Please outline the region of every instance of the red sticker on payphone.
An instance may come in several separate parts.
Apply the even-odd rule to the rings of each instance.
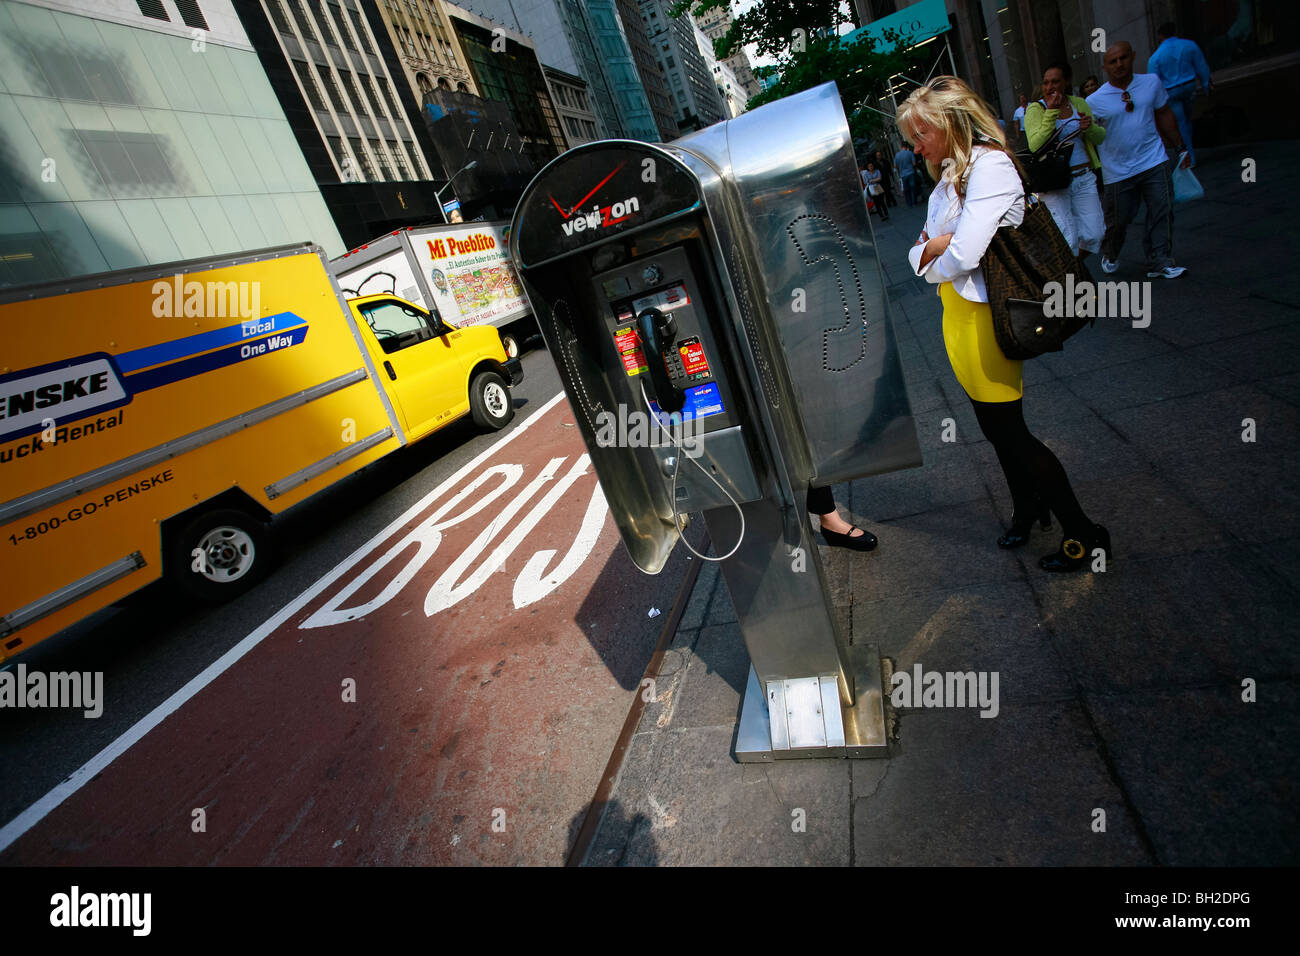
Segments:
[[[615,329],[615,343],[628,376],[640,374],[647,366],[639,342],[635,328]]]
[[[691,379],[709,377],[709,365],[702,346],[698,338],[693,337],[683,341],[679,346],[683,372]]]

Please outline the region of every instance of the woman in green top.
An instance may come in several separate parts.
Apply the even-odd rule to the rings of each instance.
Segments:
[[[1040,149],[1056,129],[1061,130],[1060,141],[1072,143],[1071,165],[1072,177],[1069,187],[1040,194],[1070,246],[1080,258],[1098,250],[1105,230],[1104,216],[1092,170],[1101,168],[1095,144],[1104,141],[1105,129],[1093,120],[1092,112],[1084,99],[1069,95],[1070,71],[1068,65],[1051,65],[1044,71],[1042,87],[1043,98],[1029,105],[1025,115],[1025,132],[1030,151]]]

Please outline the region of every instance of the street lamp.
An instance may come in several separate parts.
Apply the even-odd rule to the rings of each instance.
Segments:
[[[465,171],[475,168],[478,161],[472,160],[452,175],[444,186],[435,192],[435,197],[439,204],[445,223],[450,223],[446,212],[442,205],[441,196],[442,192],[449,188],[456,177]]]

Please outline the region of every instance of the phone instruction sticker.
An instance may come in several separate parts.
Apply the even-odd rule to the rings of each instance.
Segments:
[[[615,330],[615,344],[628,377],[639,374],[647,368],[646,363],[634,326]]]
[[[685,389],[685,403],[680,413],[682,421],[686,421],[698,418],[702,419],[725,412],[717,383],[708,383],[702,385],[692,386]],[[651,405],[657,417],[666,417],[657,402],[652,400]]]
[[[709,377],[710,372],[708,360],[698,337],[691,337],[680,342],[677,347],[680,356],[683,373],[690,379],[700,379]]]

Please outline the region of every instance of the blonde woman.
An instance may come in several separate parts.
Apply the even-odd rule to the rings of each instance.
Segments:
[[[994,115],[969,87],[956,77],[939,77],[911,94],[898,111],[899,128],[916,146],[938,184],[929,198],[926,225],[909,256],[914,271],[938,286],[943,308],[943,336],[953,371],[971,401],[982,432],[996,452],[1012,496],[1014,511],[1011,528],[996,541],[1001,548],[1016,548],[1027,542],[1035,518],[1048,527],[1049,509],[1060,520],[1065,536],[1059,549],[1038,562],[1045,571],[1075,571],[1091,566],[1095,548],[1110,554],[1109,534],[1085,515],[1056,456],[1028,431],[1022,412],[1022,362],[1006,359],[996,341],[980,262],[1000,225],[1018,226],[1023,219],[1025,186]]]

